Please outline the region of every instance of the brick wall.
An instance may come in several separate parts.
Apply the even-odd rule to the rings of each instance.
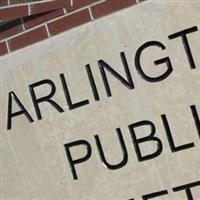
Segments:
[[[127,7],[137,4],[140,0],[0,0],[0,56],[4,55],[27,46],[48,38],[67,30],[104,16]]]

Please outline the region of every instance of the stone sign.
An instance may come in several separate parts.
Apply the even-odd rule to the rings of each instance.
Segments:
[[[1,179],[1,199],[105,199],[174,199],[200,199],[200,39],[200,2],[186,1],[150,1],[114,14],[44,41],[1,58],[1,158],[2,162]]]

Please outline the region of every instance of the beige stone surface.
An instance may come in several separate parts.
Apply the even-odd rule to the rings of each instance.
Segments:
[[[194,104],[200,114],[200,36],[199,31],[188,35],[193,55],[197,68],[191,71],[180,39],[169,40],[168,35],[193,26],[200,27],[200,2],[162,1],[151,1],[122,11],[59,35],[50,39],[1,58],[1,94],[0,98],[1,110],[1,158],[2,162],[1,177],[1,199],[74,199],[141,199],[142,195],[166,189],[170,194],[156,199],[171,199],[178,200],[187,199],[184,192],[173,193],[171,188],[200,180],[200,141],[189,106]],[[156,125],[156,136],[162,140],[163,150],[159,156],[148,161],[138,162],[129,131],[128,125],[141,120],[150,120]],[[165,44],[167,50],[163,51],[152,47],[146,50],[142,57],[142,62],[148,74],[157,75],[161,73],[166,69],[166,65],[154,67],[153,61],[166,56],[170,57],[174,70],[166,80],[155,83],[150,83],[142,79],[138,74],[135,68],[134,61],[135,52],[139,46],[149,40],[157,40]],[[37,120],[30,94],[28,85],[44,79],[51,79],[56,85],[56,95],[52,98],[64,108],[65,113],[59,113],[47,103],[41,103],[40,107],[43,119]],[[108,77],[112,92],[112,97],[107,98],[97,63],[98,59],[103,59],[121,74],[125,75],[120,58],[120,51],[125,52],[135,86],[135,90],[129,90],[108,73]],[[71,172],[64,148],[64,144],[81,139],[87,140],[92,145],[92,156],[88,161],[76,166],[79,179],[73,180]],[[125,141],[129,157],[128,162],[125,166],[117,170],[110,170],[105,167],[100,160],[93,135],[98,134],[100,138],[108,159],[112,163],[117,163],[123,158],[114,130],[120,126]],[[13,118],[12,130],[7,130],[7,118],[8,96],[9,91],[14,91],[29,111],[35,122],[30,124],[23,115]],[[160,116],[162,114],[166,114],[169,120],[176,145],[194,142],[196,147],[173,153],[171,152]],[[66,102],[59,77],[61,73],[65,74],[73,101],[78,101],[88,98],[91,104],[69,111]],[[85,64],[90,64],[95,78],[101,101],[96,102],[92,95],[85,69]],[[38,97],[49,93],[49,87],[41,87],[36,89]],[[154,143],[147,143],[143,149],[144,153],[152,152],[156,148]],[[86,150],[81,147],[74,149],[74,157],[82,157]],[[194,199],[200,199],[199,186],[193,189]],[[149,133],[148,129],[142,130],[137,134],[143,136]],[[14,109],[19,109],[15,104]]]

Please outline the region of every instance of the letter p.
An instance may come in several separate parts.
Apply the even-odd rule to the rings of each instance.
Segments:
[[[83,162],[87,161],[91,156],[92,151],[91,146],[87,141],[83,140],[77,140],[79,141],[75,141],[70,143],[64,144],[65,149],[69,163],[73,177],[74,180],[77,180],[78,178],[75,167],[75,165]],[[87,150],[86,155],[81,158],[73,160],[70,149],[73,147],[77,146],[81,146],[80,145],[84,147]]]

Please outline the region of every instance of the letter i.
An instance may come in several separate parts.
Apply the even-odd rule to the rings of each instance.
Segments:
[[[95,101],[99,101],[100,100],[98,92],[94,78],[93,74],[92,73],[91,68],[89,64],[88,64],[84,67],[86,67],[86,69],[88,77],[92,91]]]

